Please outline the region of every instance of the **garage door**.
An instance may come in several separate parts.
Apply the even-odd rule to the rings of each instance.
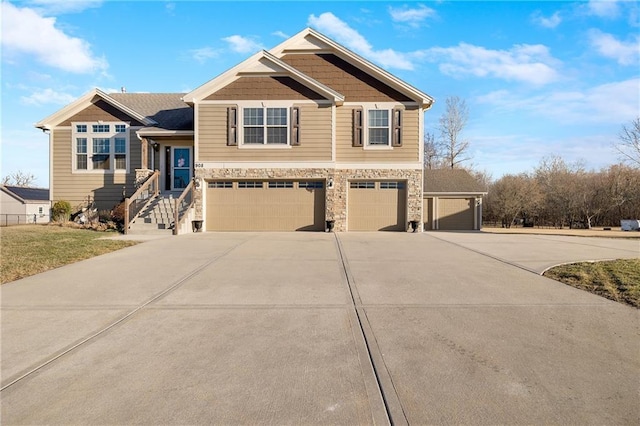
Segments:
[[[353,181],[349,183],[348,204],[348,230],[353,231],[403,231],[407,230],[406,205],[406,183],[401,181]]]
[[[447,199],[439,198],[438,203],[439,230],[474,230],[474,198]]]
[[[207,182],[207,196],[206,229],[210,231],[321,231],[325,229],[325,193],[323,181],[295,181],[291,180],[265,181],[220,181]]]

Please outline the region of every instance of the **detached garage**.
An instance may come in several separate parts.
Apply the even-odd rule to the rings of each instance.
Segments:
[[[482,221],[482,198],[486,192],[475,178],[465,170],[459,169],[433,169],[424,171],[424,195],[423,200],[424,230],[480,230]]]
[[[207,182],[206,203],[206,231],[322,231],[325,227],[325,194],[324,181],[270,180],[218,180]]]

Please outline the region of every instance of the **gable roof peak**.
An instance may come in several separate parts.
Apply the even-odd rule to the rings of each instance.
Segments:
[[[123,112],[129,116],[148,126],[158,123],[144,116],[138,112],[119,102],[99,88],[94,88],[83,95],[71,103],[42,120],[36,123],[35,127],[44,130],[50,130],[59,123],[79,112],[91,104],[96,97],[100,98],[115,108]]]
[[[370,75],[409,97],[411,99],[419,103],[422,108],[429,109],[435,101],[432,97],[400,79],[389,72],[378,66],[311,27],[308,27],[301,31],[270,50],[273,55],[280,57],[292,53],[325,53],[329,52],[337,56],[351,64],[361,69]]]
[[[191,104],[200,101],[210,94],[230,83],[241,75],[287,75],[302,84],[314,90],[337,104],[344,102],[344,96],[336,91],[305,74],[288,64],[267,50],[261,50],[244,61],[197,88],[184,96],[183,101]]]

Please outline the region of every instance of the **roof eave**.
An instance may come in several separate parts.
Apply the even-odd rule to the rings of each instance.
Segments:
[[[483,195],[483,196],[488,194],[488,192],[484,191],[424,191],[423,194],[426,195],[450,196],[476,195]]]
[[[92,100],[96,95],[112,106],[144,124],[147,127],[158,123],[148,118],[128,107],[110,97],[110,96],[96,87],[70,104],[57,111],[44,119],[36,123],[34,126],[43,130],[50,130],[66,118],[73,115],[86,107],[89,102],[90,104]]]

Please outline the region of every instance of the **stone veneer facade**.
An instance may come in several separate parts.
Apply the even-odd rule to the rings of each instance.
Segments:
[[[202,191],[206,189],[206,181],[221,179],[233,180],[252,179],[294,179],[323,180],[325,184],[325,219],[335,221],[334,230],[338,232],[347,231],[347,196],[349,180],[398,180],[407,182],[407,221],[416,220],[422,222],[423,176],[423,169],[408,169],[404,170],[392,169],[357,169],[321,168],[299,169],[275,168],[250,168],[244,169],[236,168],[213,169],[195,169],[195,176],[200,185],[195,191],[196,219],[202,220],[204,211]],[[333,179],[334,184],[332,189],[328,188],[327,183],[329,179]]]

